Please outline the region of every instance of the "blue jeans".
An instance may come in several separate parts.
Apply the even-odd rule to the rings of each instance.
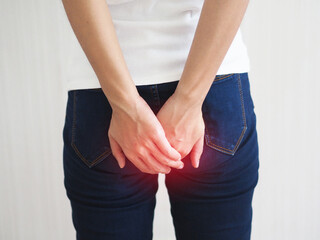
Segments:
[[[165,176],[165,183],[169,196],[176,240],[250,240],[252,213],[252,198],[258,179],[259,157],[254,105],[251,97],[248,73],[235,73],[216,76],[203,103],[202,109],[205,125],[204,148],[198,169],[193,168],[188,154],[183,160],[185,165],[183,169],[172,168],[170,173]],[[63,150],[64,184],[72,209],[72,218],[78,240],[151,240],[153,235],[154,210],[156,203],[155,195],[158,189],[158,175],[143,173],[126,158],[126,166],[122,170],[112,154],[108,138],[108,132],[112,111],[108,101],[101,89],[68,90],[68,97],[63,135],[64,146]],[[139,93],[156,114],[164,103],[175,91],[178,81],[160,84],[136,86]]]

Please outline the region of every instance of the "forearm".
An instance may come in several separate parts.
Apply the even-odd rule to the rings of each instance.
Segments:
[[[201,106],[208,92],[216,74],[234,38],[238,30],[245,13],[249,0],[205,0],[194,37],[185,66],[183,73],[176,89],[175,94],[187,105],[196,105]]]
[[[119,109],[123,110],[131,107],[134,103],[134,101],[139,94],[138,93],[134,83],[131,78],[120,47],[109,10],[105,0],[62,0],[67,16],[75,34],[92,67],[109,102],[113,109]]]

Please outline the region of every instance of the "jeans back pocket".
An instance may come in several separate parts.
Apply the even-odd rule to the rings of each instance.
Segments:
[[[247,129],[245,108],[242,88],[241,83],[241,74],[233,73],[234,74],[217,75],[209,90],[202,107],[203,116],[205,124],[205,142],[208,147],[229,155],[234,155],[238,148],[243,138],[244,134]]]
[[[78,157],[90,168],[96,165],[108,157],[112,153],[108,137],[108,131],[112,114],[112,109],[102,90],[97,89],[96,91],[84,89],[85,90],[73,90],[73,113],[72,128],[71,145]]]

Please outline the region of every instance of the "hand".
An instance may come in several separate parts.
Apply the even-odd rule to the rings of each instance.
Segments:
[[[203,119],[202,112],[200,104],[187,104],[182,98],[178,96],[174,93],[165,103],[157,114],[157,117],[163,128],[165,132],[166,137],[171,145],[180,153],[182,158],[183,158],[190,153],[190,157],[193,167],[197,168],[203,151],[204,132],[205,126]]]
[[[172,167],[179,168],[183,163],[181,160],[181,156],[169,143],[165,136],[165,133],[161,125],[147,103],[146,103],[142,97],[138,96],[135,103],[131,109],[125,110],[113,109],[108,135],[112,152],[122,169],[125,165],[125,156],[139,169],[143,172],[152,174],[163,173],[169,173]]]

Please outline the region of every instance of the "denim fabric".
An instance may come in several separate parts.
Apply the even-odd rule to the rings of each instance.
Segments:
[[[165,176],[165,183],[169,196],[176,240],[250,240],[252,213],[252,199],[255,187],[258,181],[259,153],[254,106],[250,91],[248,73],[234,73],[223,75],[217,75],[212,84],[202,106],[205,125],[204,148],[198,169],[193,168],[188,154],[183,160],[185,165],[183,169],[172,168],[171,172]],[[154,210],[156,203],[155,195],[158,189],[158,175],[143,173],[126,158],[126,166],[122,170],[112,154],[108,137],[108,132],[112,110],[106,97],[101,89],[68,90],[68,97],[63,135],[64,146],[63,150],[64,182],[66,193],[71,203],[72,217],[78,240],[151,240],[153,235]],[[156,114],[167,100],[175,91],[178,81],[160,84],[136,86],[139,93]]]

